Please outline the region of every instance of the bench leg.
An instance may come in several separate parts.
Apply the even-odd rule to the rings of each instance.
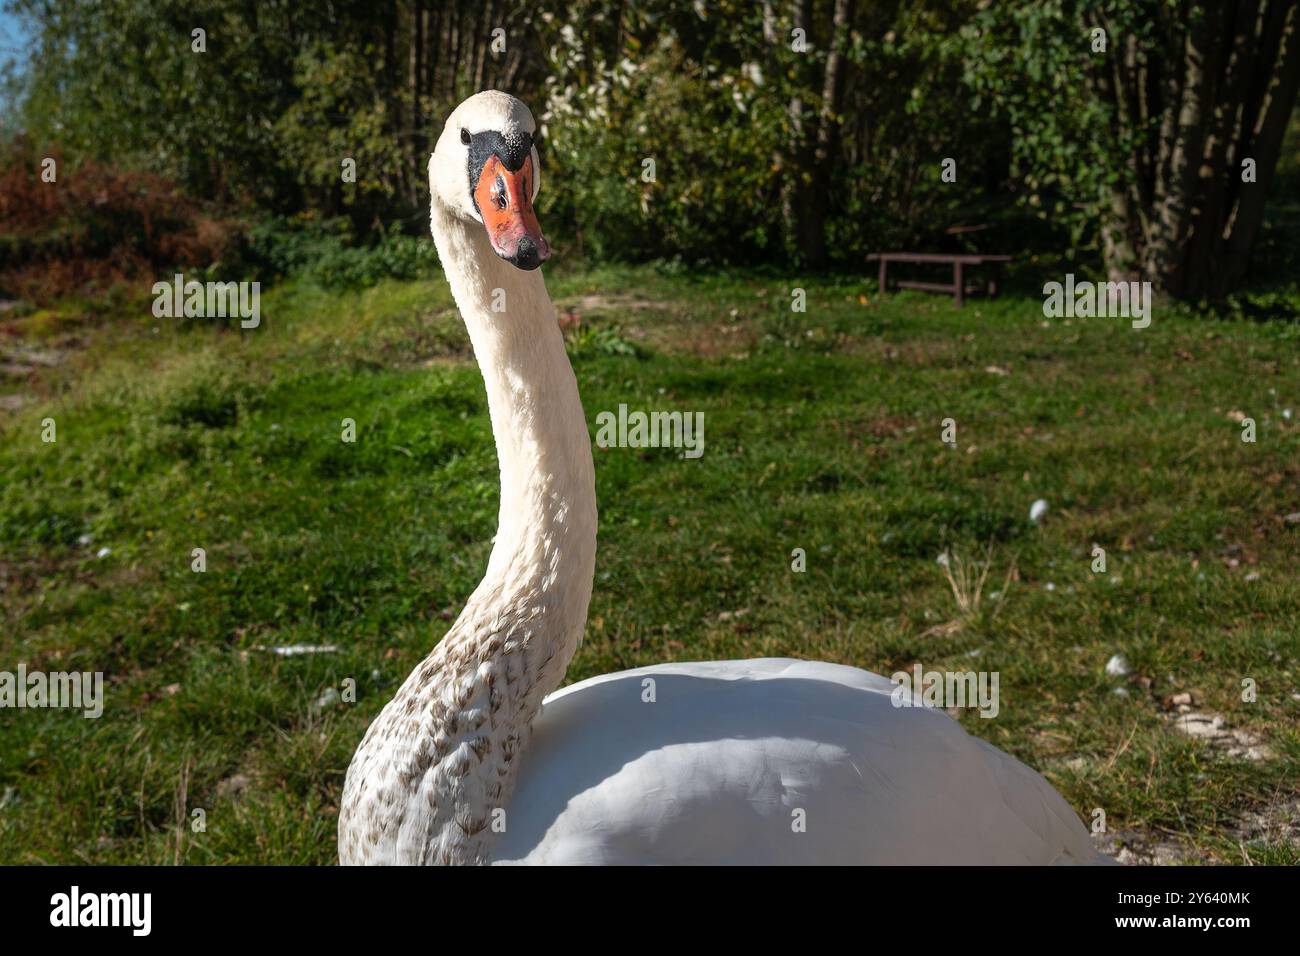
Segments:
[[[953,263],[953,283],[954,301],[959,308],[964,306],[964,276],[963,263],[958,261]]]
[[[997,298],[1001,276],[1001,267],[999,263],[994,263],[989,266],[989,275],[987,285],[987,294],[990,299]]]
[[[882,259],[879,265],[879,294],[883,295],[887,290],[887,265],[886,261]]]

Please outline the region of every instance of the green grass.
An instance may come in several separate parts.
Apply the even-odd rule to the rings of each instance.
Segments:
[[[963,714],[964,726],[1045,772],[1085,820],[1102,807],[1111,826],[1173,835],[1208,858],[1232,862],[1298,862],[1294,844],[1237,845],[1232,819],[1294,793],[1300,736],[1298,524],[1281,518],[1300,509],[1300,325],[1211,319],[1168,306],[1141,332],[1121,320],[1044,321],[1038,295],[953,307],[945,298],[907,294],[883,299],[853,280],[667,276],[649,270],[606,269],[550,275],[552,294],[584,315],[573,358],[589,419],[616,406],[705,412],[705,454],[695,462],[664,449],[595,451],[601,520],[596,586],[587,635],[568,678],[670,660],[782,655],[833,660],[887,673],[906,667],[999,671],[1002,709],[994,721]],[[85,322],[72,360],[40,377],[37,402],[0,420],[0,578],[4,607],[0,668],[105,671],[107,710],[98,721],[68,711],[0,710],[0,863],[330,863],[343,772],[369,721],[443,631],[481,575],[496,525],[495,459],[481,380],[443,282],[389,282],[361,293],[331,293],[293,282],[263,295],[263,328],[249,333],[137,316]],[[1240,761],[1174,732],[1160,699],[1181,692],[1266,741],[1272,760]],[[945,548],[973,558],[993,547],[981,611],[961,615],[936,558]],[[257,648],[289,643],[337,644],[338,653],[282,659]],[[1117,652],[1130,659],[1135,679],[1106,677],[1104,663]],[[357,702],[316,703],[352,677]],[[1257,420],[1258,442],[1242,443],[1236,411]],[[1040,496],[1051,504],[1045,521],[1031,526],[1028,507]],[[790,286],[807,288],[807,313],[790,312]],[[942,419],[957,420],[957,448],[940,442]],[[1090,571],[1094,544],[1108,550],[1108,573]],[[791,549],[807,549],[807,573],[791,572]],[[58,442],[41,442],[43,418],[56,419]],[[356,420],[357,443],[341,442],[342,418]],[[190,571],[195,547],[206,549],[207,573]],[[1257,701],[1241,700],[1243,678],[1257,682]],[[206,831],[191,832],[193,809],[205,810]]]

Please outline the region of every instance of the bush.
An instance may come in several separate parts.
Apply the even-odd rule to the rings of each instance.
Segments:
[[[350,238],[346,219],[323,222],[304,219],[273,219],[260,224],[250,232],[247,256],[251,267],[258,269],[267,279],[291,275],[300,276],[329,289],[353,289],[369,287],[384,279],[414,279],[438,275],[438,262],[432,238],[405,235],[395,230],[381,230],[369,243],[360,243]]]
[[[172,182],[151,173],[116,168],[92,161],[66,166],[57,152],[53,154],[55,182],[41,180],[46,158],[21,136],[0,147],[0,261],[0,296],[27,298],[42,304],[67,295],[94,295],[127,280],[141,278],[153,281],[171,270],[209,266],[239,255],[242,227],[237,221],[217,216],[203,204],[182,194]]]
[[[149,412],[162,425],[188,428],[220,429],[235,426],[256,401],[256,389],[236,370],[222,365],[211,355],[199,357],[182,368],[174,370],[159,383]]]

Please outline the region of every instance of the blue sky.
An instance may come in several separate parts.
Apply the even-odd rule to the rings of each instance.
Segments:
[[[24,64],[28,54],[28,46],[32,39],[31,33],[24,21],[10,13],[4,0],[0,0],[0,80],[6,75],[14,63]],[[7,131],[10,125],[11,91],[6,84],[0,84],[0,132]],[[18,70],[22,71],[22,66],[18,65]]]
[[[0,6],[0,65],[6,64],[13,60],[22,58],[26,51],[26,47],[31,38],[24,22],[9,12],[6,6]]]

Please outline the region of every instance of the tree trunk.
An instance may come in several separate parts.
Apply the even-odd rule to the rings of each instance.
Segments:
[[[835,164],[840,148],[842,94],[844,83],[844,60],[848,39],[849,24],[853,13],[853,0],[835,0],[831,41],[824,72],[813,162],[807,232],[816,234],[820,257],[818,264],[824,263],[826,256],[826,225],[830,209],[831,187]]]
[[[1245,276],[1288,123],[1300,88],[1300,6],[1296,0],[1236,0],[1196,5],[1166,23],[1177,57],[1162,65],[1159,50],[1139,51],[1132,39],[1089,79],[1094,93],[1110,104],[1120,129],[1134,136],[1135,147],[1115,185],[1103,191],[1098,206],[1103,254],[1110,278],[1126,277],[1134,265],[1161,290],[1176,297],[1221,299]],[[1243,182],[1242,161],[1254,160],[1255,182]],[[1159,116],[1155,138],[1140,135]]]
[[[1147,249],[1146,272],[1160,287],[1177,296],[1185,293],[1184,251],[1189,240],[1196,197],[1196,174],[1204,148],[1206,123],[1211,110],[1217,80],[1214,47],[1220,15],[1206,10],[1193,10],[1184,39],[1183,71],[1176,98],[1166,105],[1166,118],[1177,115],[1171,130],[1166,122],[1170,138],[1163,145],[1162,154],[1167,157],[1160,179],[1162,183],[1153,217],[1159,228]]]
[[[1281,5],[1287,7],[1271,82],[1248,144],[1237,156],[1254,158],[1256,165],[1256,182],[1242,184],[1240,164],[1227,172],[1235,176],[1238,184],[1238,196],[1223,228],[1227,239],[1227,253],[1223,276],[1224,290],[1210,290],[1222,295],[1227,285],[1238,283],[1247,271],[1250,253],[1262,222],[1264,205],[1276,168],[1287,123],[1294,108],[1300,83],[1300,7],[1293,1]]]
[[[812,142],[807,134],[804,102],[801,91],[797,90],[788,103],[789,147],[783,161],[784,188],[782,197],[783,217],[788,229],[793,231],[797,256],[814,266],[819,266],[825,261],[825,245],[818,243],[815,232],[810,236],[805,205],[812,164]],[[811,12],[811,0],[793,0],[792,26],[801,31],[809,48],[807,52],[797,53],[799,68],[794,71],[798,85],[802,87],[810,72],[806,64],[812,55]]]
[[[1212,290],[1216,298],[1226,289],[1223,224],[1226,217],[1229,199],[1236,191],[1231,171],[1238,162],[1242,113],[1257,50],[1253,37],[1262,24],[1260,17],[1260,0],[1239,0],[1224,22],[1224,35],[1229,38],[1223,68],[1222,93],[1215,106],[1199,169],[1197,191],[1202,196],[1187,257],[1189,270],[1189,288]],[[1198,264],[1203,266],[1199,278],[1194,278]]]
[[[428,145],[423,112],[424,81],[426,68],[425,0],[415,0],[413,12],[414,37],[412,43],[411,95],[412,165],[412,191],[417,201],[421,191],[421,174],[427,163],[426,152]]]
[[[820,86],[819,104],[815,112],[809,109],[798,94],[792,98],[789,107],[793,164],[786,166],[787,188],[784,202],[787,223],[793,222],[794,236],[801,260],[811,268],[822,268],[828,261],[826,228],[830,207],[830,186],[840,142],[840,116],[845,54],[854,0],[835,0],[832,17],[830,43],[820,77],[816,72],[812,39],[812,13],[810,0],[795,0],[793,22],[795,27],[803,30],[810,48],[808,52],[798,55],[807,59],[810,65],[800,72],[812,87]]]

